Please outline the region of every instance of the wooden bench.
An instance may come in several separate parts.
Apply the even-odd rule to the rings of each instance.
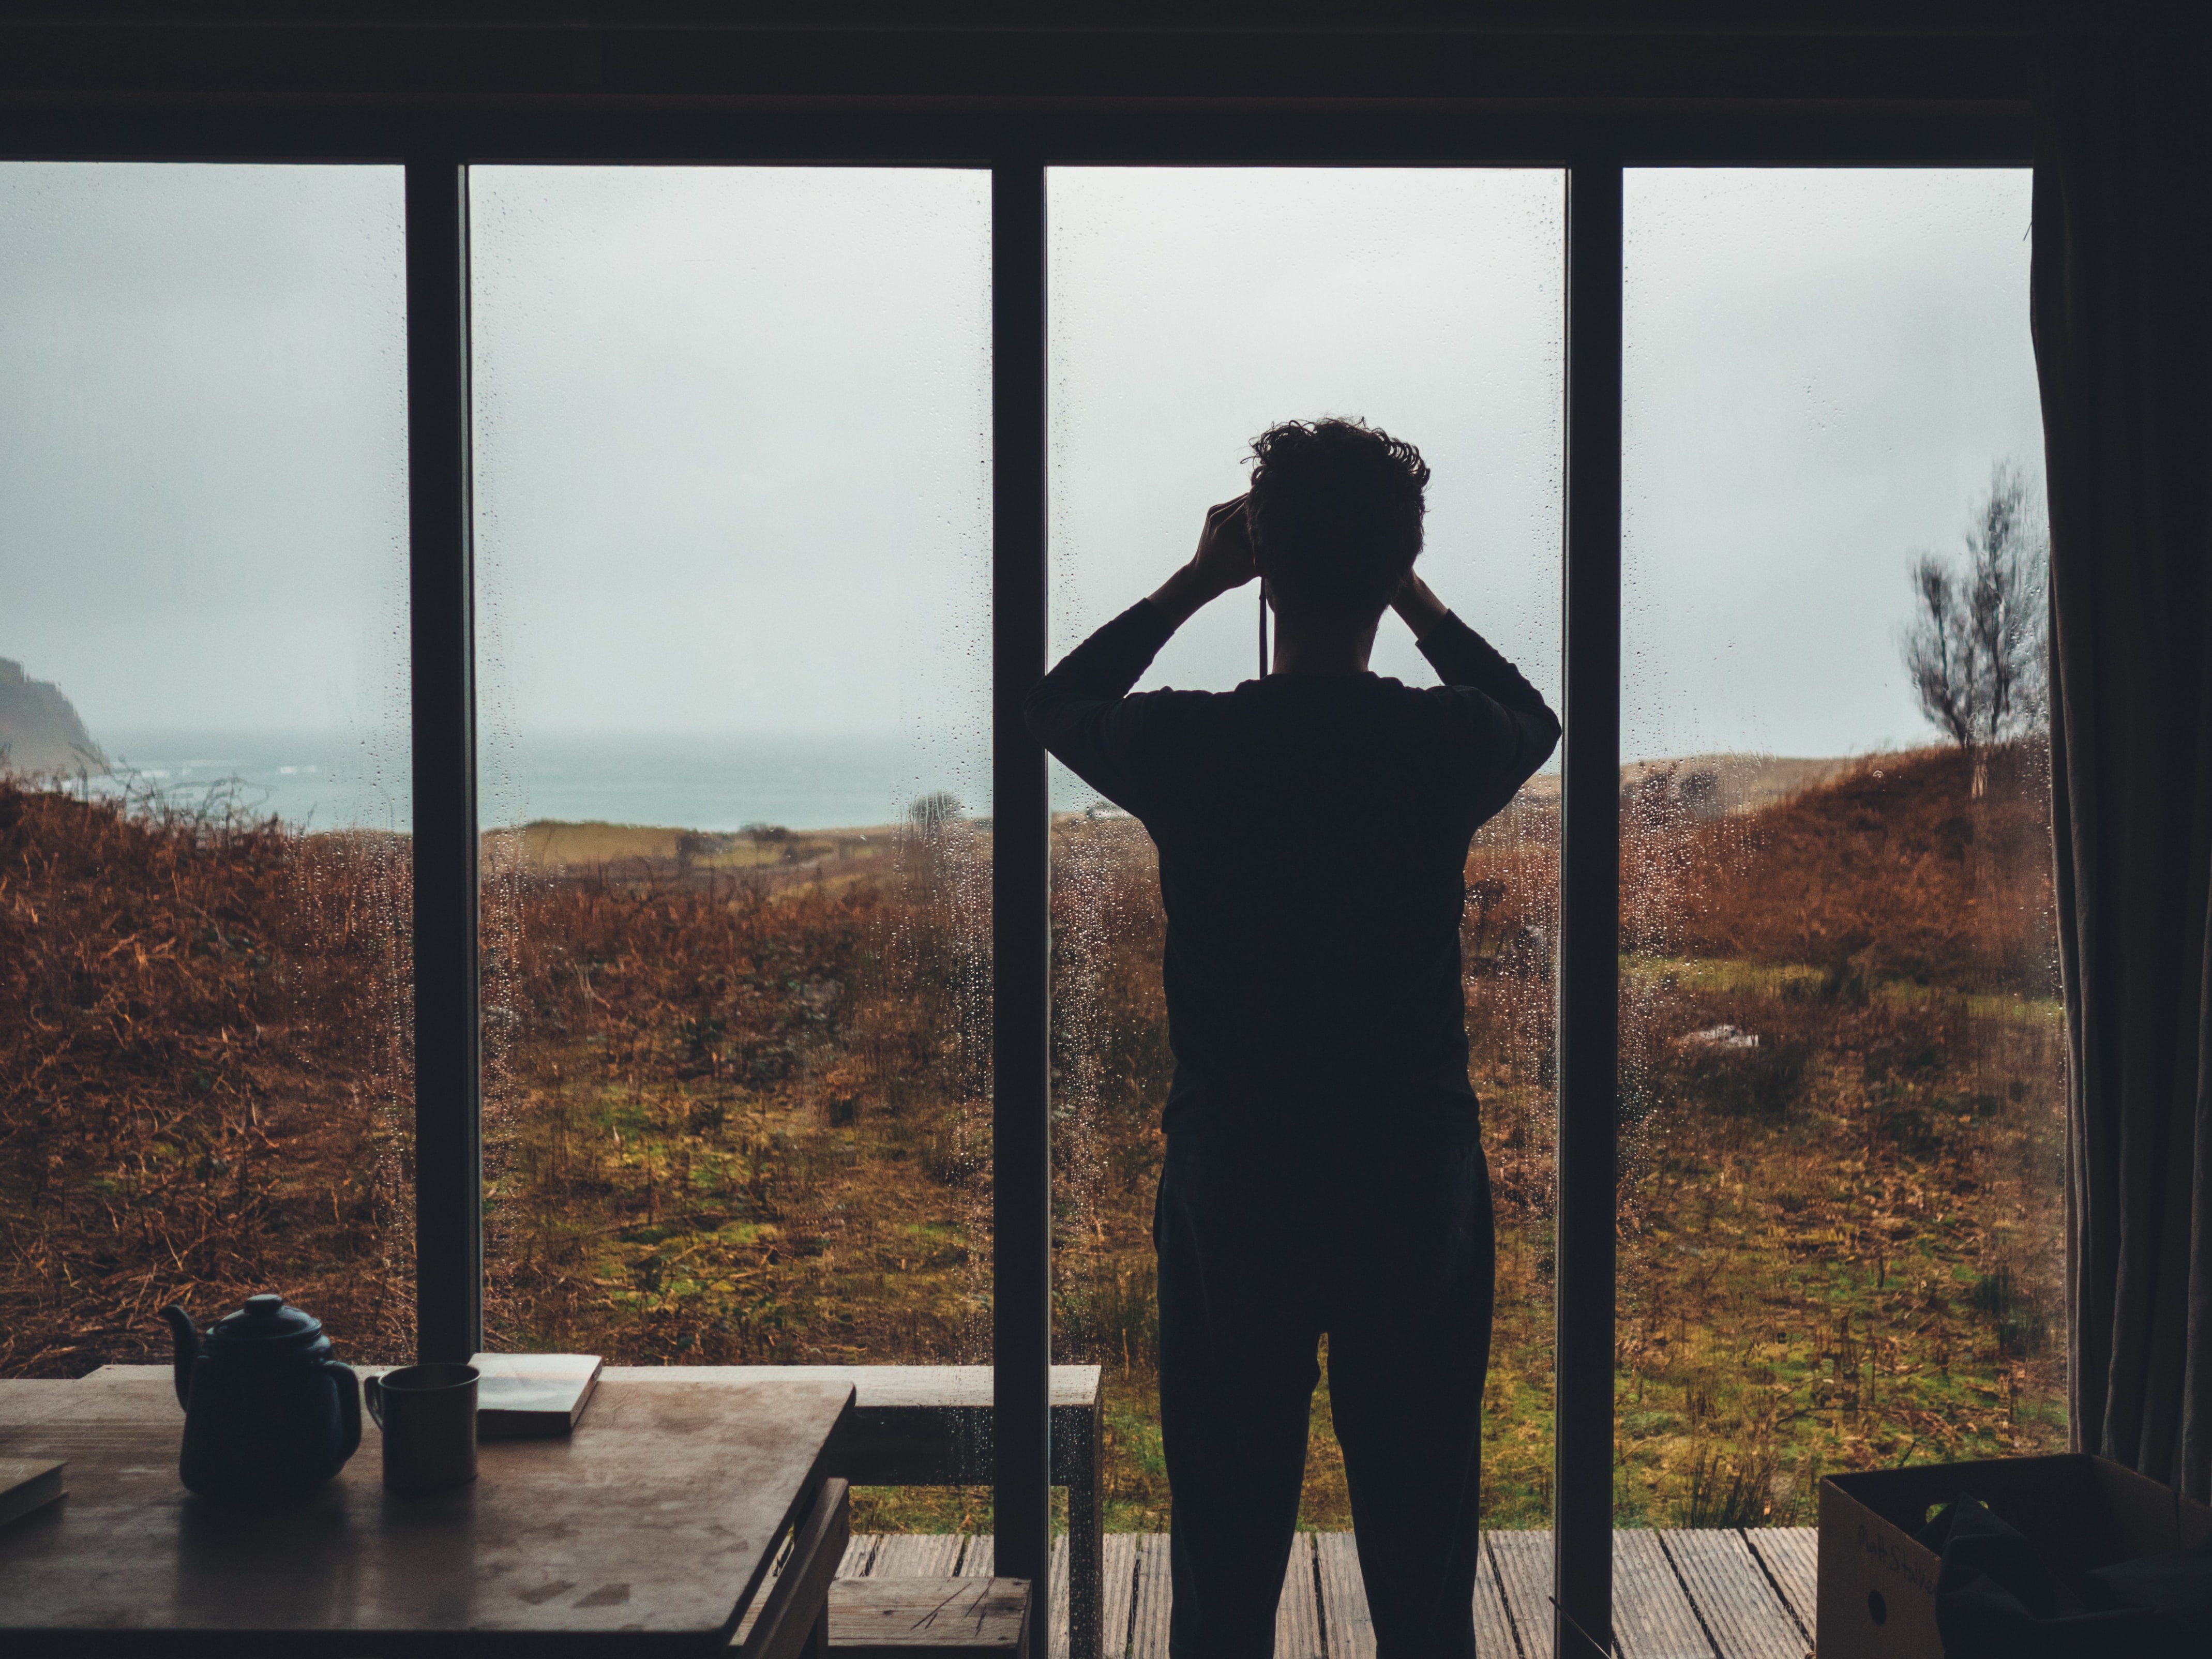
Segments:
[[[828,1478],[810,1511],[793,1528],[751,1606],[741,1619],[730,1644],[734,1659],[830,1659],[833,1654],[853,1659],[1028,1659],[1031,1587],[1027,1580],[987,1577],[844,1576],[848,1536],[848,1481]]]
[[[829,1588],[828,1640],[831,1653],[859,1659],[949,1659],[952,1656],[975,1656],[977,1659],[1027,1659],[1030,1588],[1029,1581],[992,1577],[930,1578],[923,1577],[836,1578]]]
[[[760,1376],[849,1382],[855,1389],[855,1410],[842,1465],[833,1471],[855,1486],[989,1485],[994,1478],[993,1373],[989,1366],[685,1367],[698,1376],[757,1377]],[[1054,1366],[1051,1369],[1051,1481],[1068,1489],[1068,1659],[1101,1659],[1103,1615],[1103,1552],[1102,1499],[1103,1372],[1098,1366]]]

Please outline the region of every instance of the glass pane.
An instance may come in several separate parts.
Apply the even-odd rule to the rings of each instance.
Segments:
[[[988,183],[984,173],[945,170],[483,167],[471,173],[483,744],[489,1328],[502,1347],[586,1351],[632,1362],[897,1362],[982,1358],[988,1336]]]
[[[2029,177],[2024,171],[1632,172],[1627,190],[1625,711],[1619,1515],[1652,1524],[1810,1524],[1823,1472],[2063,1449],[2062,1120],[2065,1058],[2055,964],[2046,743],[2038,702],[2042,582],[2039,404],[2027,323]],[[1924,714],[1905,657],[1927,616],[1916,573],[1927,561],[1957,594],[1978,558],[2020,623],[2003,658],[2021,676],[2005,714],[1973,732],[1971,755]]]
[[[168,1351],[155,1311],[174,1299],[204,1324],[273,1289],[322,1318],[343,1358],[389,1360],[413,1350],[409,796],[403,187],[398,167],[0,164],[0,1208],[11,1242],[0,1276],[0,1374],[68,1376]]]
[[[1357,415],[1418,445],[1432,468],[1421,573],[1558,706],[1562,460],[1563,179],[1543,171],[1066,168],[1048,175],[1054,651],[1062,653],[1158,585],[1190,555],[1205,508],[1241,493],[1250,441],[1276,421]],[[1108,1368],[1109,1528],[1164,1530],[1169,1498],[1158,1434],[1152,1205],[1164,1142],[1159,1122],[1171,1073],[1160,970],[1164,932],[1152,844],[1144,830],[1055,764],[1054,848],[1056,1311],[1060,1355]],[[1467,1016],[1498,1222],[1498,1309],[1486,1401],[1482,1489],[1486,1525],[1546,1525],[1550,1510],[1553,935],[1557,882],[1557,775],[1546,771],[1480,833],[1468,860],[1463,941]],[[1256,672],[1257,591],[1250,587],[1214,603],[1181,629],[1138,685],[1227,690]],[[1341,1531],[1352,1523],[1326,1379],[1316,1395],[1301,1525]],[[1372,663],[1377,672],[1425,686],[1437,679],[1399,622],[1386,615]]]

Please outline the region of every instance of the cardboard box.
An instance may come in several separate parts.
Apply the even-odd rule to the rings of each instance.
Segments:
[[[1917,1467],[1826,1478],[1820,1487],[1817,1631],[1818,1659],[1943,1659],[1934,1601],[1941,1559],[1913,1540],[1934,1509],[1968,1492],[2023,1534],[2078,1595],[2081,1573],[2119,1561],[2183,1550],[2212,1537],[2212,1510],[2140,1474],[2084,1453],[2021,1459]]]

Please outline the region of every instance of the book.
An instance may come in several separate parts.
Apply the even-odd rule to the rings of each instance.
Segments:
[[[65,1463],[54,1461],[0,1458],[0,1527],[58,1499],[66,1492],[63,1483]]]
[[[568,1354],[477,1354],[470,1362],[479,1371],[477,1431],[479,1440],[566,1436],[570,1433],[595,1389],[604,1363],[599,1356]]]

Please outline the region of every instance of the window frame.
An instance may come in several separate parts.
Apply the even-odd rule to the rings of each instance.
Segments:
[[[1021,718],[1021,698],[1048,665],[1048,537],[1045,173],[1055,165],[1532,167],[1561,169],[1566,182],[1564,717],[1558,996],[1557,1360],[1554,1430],[1555,1645],[1561,1656],[1600,1651],[1580,1633],[1610,1630],[1618,1042],[1623,173],[1631,167],[2029,167],[2031,123],[2020,105],[1588,112],[1343,109],[1288,113],[1155,110],[1121,113],[508,112],[418,114],[50,108],[0,112],[0,160],[399,163],[405,167],[412,768],[414,783],[417,1348],[422,1359],[465,1359],[483,1345],[477,862],[466,170],[473,164],[869,165],[987,168],[993,176],[994,1364],[999,1570],[1047,1586],[1049,1546],[1050,1163],[1047,762]],[[1034,1641],[1047,1639],[1048,1595],[1033,1601]]]

